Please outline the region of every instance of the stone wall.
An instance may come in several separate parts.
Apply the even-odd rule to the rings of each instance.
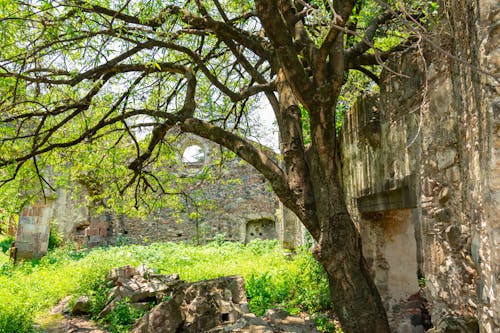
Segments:
[[[247,242],[253,239],[277,239],[277,217],[278,201],[263,177],[251,166],[236,157],[220,166],[214,166],[208,180],[202,177],[183,191],[187,194],[183,207],[176,209],[164,209],[151,212],[146,218],[133,218],[111,212],[97,213],[88,204],[81,189],[77,191],[73,189],[58,190],[51,205],[51,219],[56,221],[59,229],[65,237],[88,247],[110,244],[118,242],[144,243],[162,241],[203,241],[212,239],[217,235],[225,235],[226,239]],[[194,135],[180,135],[177,141],[179,165],[170,171],[180,178],[195,178],[215,161],[220,159],[221,150],[219,146]],[[185,153],[191,149],[191,154]]]
[[[452,54],[467,61],[471,66],[455,60],[452,65],[451,86],[452,91],[451,100],[453,110],[458,113],[458,122],[462,124],[472,124],[472,126],[459,126],[458,153],[461,177],[463,181],[459,200],[463,203],[461,214],[461,221],[469,221],[471,257],[467,270],[469,276],[475,280],[478,300],[474,308],[479,314],[481,332],[500,332],[500,185],[500,130],[500,90],[498,84],[500,65],[500,5],[498,1],[484,0],[475,1],[469,0],[454,1],[448,0],[441,3],[448,15]],[[479,73],[475,68],[480,68],[490,74]]]
[[[247,242],[255,238],[264,239],[273,239],[277,238],[275,213],[278,207],[276,198],[268,186],[264,178],[252,167],[238,159],[225,166],[221,172],[216,171],[215,182],[204,182],[195,186],[198,193],[197,200],[203,200],[209,204],[205,206],[196,206],[188,201],[182,212],[167,210],[158,211],[143,219],[132,219],[125,217],[119,217],[114,229],[115,235],[124,235],[137,243],[145,240],[152,241],[189,241],[198,240],[202,241],[211,239],[217,235],[224,234],[226,239]],[[196,212],[196,217],[191,217],[193,212]],[[193,166],[194,170],[200,166]]]
[[[16,236],[15,247],[10,249],[15,252],[10,255],[16,260],[40,258],[47,253],[50,231],[51,206],[46,204],[39,204],[24,209],[19,215],[19,221]]]
[[[418,332],[428,328],[424,312],[417,318],[411,310],[402,318],[401,313],[417,296],[425,298],[434,329],[440,332],[500,332],[499,278],[500,274],[500,225],[499,212],[500,156],[498,83],[492,76],[478,72],[477,67],[498,75],[498,3],[475,1],[444,1],[441,6],[445,14],[440,35],[408,53],[396,55],[388,64],[395,71],[383,73],[380,95],[365,97],[348,113],[342,136],[342,175],[349,208],[362,234],[364,252],[387,307],[394,332]]]

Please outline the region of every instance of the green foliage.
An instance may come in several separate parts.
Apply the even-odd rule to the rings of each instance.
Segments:
[[[9,263],[7,255],[0,253],[0,299],[10,301],[0,303],[0,332],[30,332],[33,323],[38,317],[43,316],[61,299],[67,295],[88,295],[91,299],[91,313],[98,314],[105,305],[108,288],[104,280],[110,268],[129,264],[135,266],[144,263],[164,274],[180,273],[181,278],[187,281],[194,281],[230,275],[241,275],[245,278],[247,291],[252,309],[260,313],[268,307],[281,307],[293,313],[307,311],[312,314],[323,311],[329,307],[328,285],[326,277],[321,268],[308,252],[301,252],[291,258],[281,249],[276,241],[254,241],[248,244],[232,243],[219,240],[201,246],[193,246],[186,244],[162,243],[154,243],[147,246],[129,245],[121,247],[101,248],[86,252],[76,252],[70,244],[57,248],[36,263],[26,262],[15,266]],[[119,309],[106,319],[106,323],[117,332],[123,331],[139,314],[128,308],[128,304],[124,303]]]
[[[95,280],[93,284],[89,285],[88,289],[83,288],[78,291],[78,293],[84,294],[90,297],[90,313],[93,319],[99,319],[98,314],[103,310],[107,303],[107,296],[110,289],[106,284],[105,276],[103,276]]]
[[[4,236],[6,237],[0,236],[0,250],[4,253],[6,253],[10,248],[11,244],[15,239],[14,237],[10,236]]]
[[[301,312],[318,313],[326,310],[331,307],[327,276],[323,269],[314,259],[309,252],[304,251],[297,254],[293,259],[293,264],[282,269],[268,271],[261,274],[252,274],[248,280],[246,286],[250,310],[259,315],[264,313],[266,309],[278,307],[281,307],[293,314]]]
[[[34,332],[33,325],[34,318],[33,317],[33,313],[31,313],[29,308],[23,308],[21,303],[19,308],[15,308],[6,306],[5,309],[1,303],[0,305],[0,332],[5,333],[19,333],[24,332],[29,333]],[[2,301],[3,305],[6,302]]]
[[[130,245],[131,243],[131,239],[128,237],[123,235],[119,235],[116,240],[115,243],[116,246],[121,246]]]
[[[110,333],[124,333],[128,332],[131,326],[139,319],[144,315],[144,312],[134,309],[131,305],[129,299],[124,299],[116,303],[118,305],[102,319],[102,323],[103,322]]]
[[[64,243],[63,234],[58,230],[56,221],[52,220],[50,224],[50,231],[48,245],[48,249],[51,250],[56,249],[54,248],[59,247]]]

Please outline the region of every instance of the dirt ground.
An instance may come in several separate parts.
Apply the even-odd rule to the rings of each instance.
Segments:
[[[44,333],[107,333],[107,331],[98,328],[98,326],[92,321],[85,317],[72,317],[64,311],[71,297],[69,296],[60,301],[58,305],[51,310],[49,316],[39,320],[36,325],[37,329]]]

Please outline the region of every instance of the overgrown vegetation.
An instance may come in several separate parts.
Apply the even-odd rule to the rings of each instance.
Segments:
[[[110,333],[126,333],[134,323],[144,315],[144,312],[133,308],[130,304],[130,299],[125,299],[118,302],[116,307],[108,314],[103,318],[101,322],[104,322]]]
[[[0,237],[0,250],[4,253],[6,253],[10,248],[11,244],[14,240],[14,237],[10,236],[3,236],[5,237]]]
[[[246,244],[215,241],[203,246],[194,246],[186,244],[164,243],[155,243],[148,246],[129,245],[118,247],[96,249],[89,252],[76,252],[71,246],[67,245],[49,252],[47,256],[36,262],[27,262],[14,266],[9,261],[7,255],[0,252],[0,332],[9,333],[33,332],[33,324],[37,318],[42,317],[61,299],[67,295],[79,296],[84,294],[91,296],[93,314],[99,313],[105,303],[106,291],[104,279],[110,268],[129,264],[135,266],[144,263],[164,274],[179,273],[183,280],[192,281],[214,278],[227,275],[241,275],[245,278],[250,310],[261,315],[266,309],[280,307],[294,314],[305,312],[316,316],[321,328],[333,332],[333,324],[323,315],[330,307],[327,278],[322,268],[307,251],[302,251],[291,257],[283,251],[276,241],[257,241]],[[131,310],[127,303],[123,302],[119,308],[102,321],[112,332],[125,332],[140,314]]]

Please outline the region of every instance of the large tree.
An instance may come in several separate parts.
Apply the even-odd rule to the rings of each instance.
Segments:
[[[128,142],[132,154],[123,160],[134,179],[148,180],[152,175],[147,163],[161,154],[166,135],[172,128],[204,137],[234,152],[264,175],[283,204],[296,214],[316,241],[315,256],[328,273],[334,309],[345,332],[389,332],[386,313],[362,254],[360,236],[348,212],[339,179],[339,155],[337,147],[336,125],[342,88],[353,71],[362,72],[377,84],[376,66],[382,65],[391,52],[407,47],[415,40],[410,32],[412,26],[421,27],[418,20],[423,15],[409,13],[428,3],[422,0],[411,8],[402,4],[397,8],[381,1],[355,0],[279,0],[273,1],[205,0],[118,0],[96,1],[70,0],[2,1],[0,5],[0,70],[1,112],[0,165],[7,180],[17,175],[28,165],[37,167],[50,153],[80,145],[88,145],[107,136]],[[240,120],[263,98],[267,99],[274,113],[279,131],[283,164],[246,137]],[[146,145],[137,137],[139,128],[149,128]]]

